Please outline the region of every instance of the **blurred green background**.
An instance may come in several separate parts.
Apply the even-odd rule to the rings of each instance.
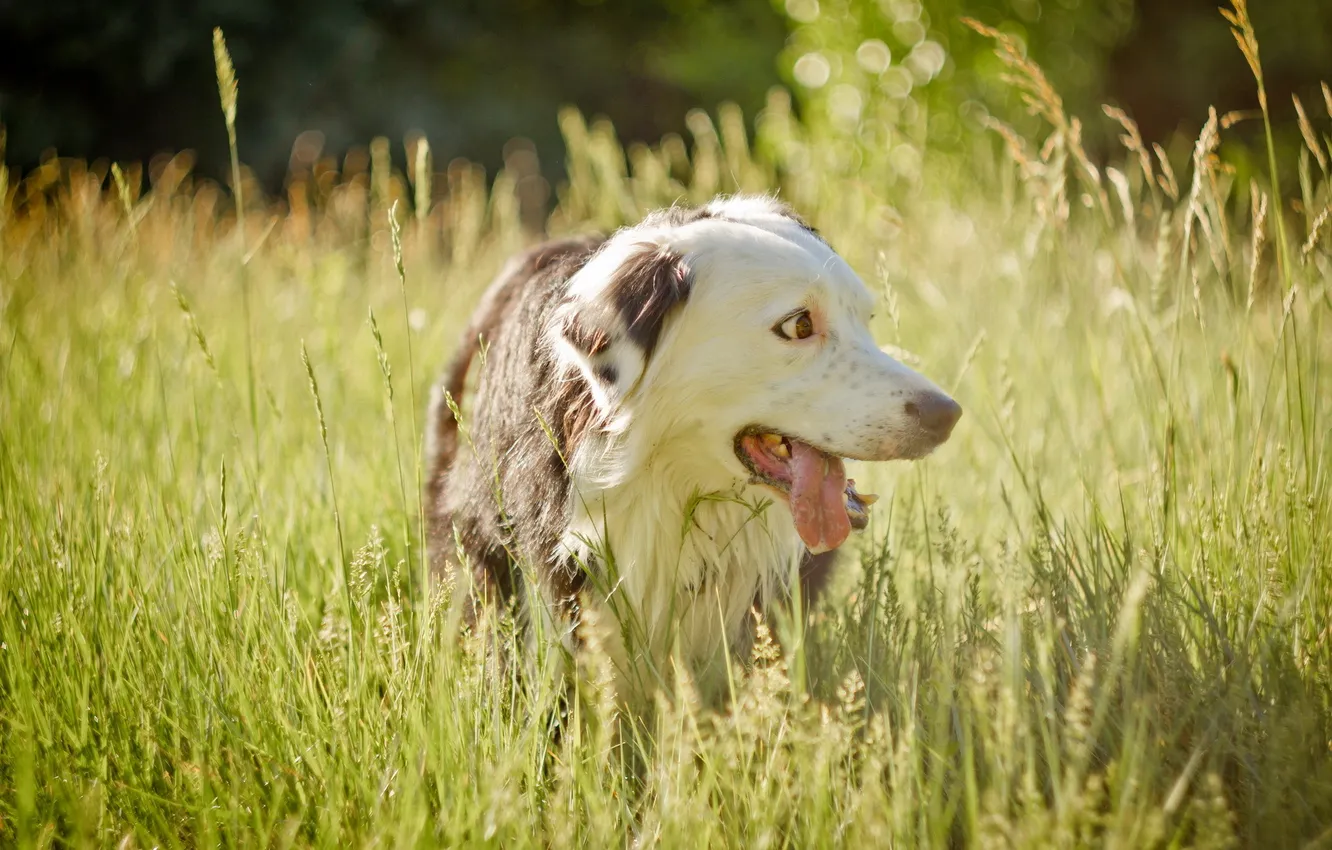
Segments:
[[[26,170],[54,150],[65,156],[145,161],[157,152],[193,149],[205,175],[225,175],[226,143],[216,98],[209,30],[223,27],[242,83],[238,124],[242,157],[270,189],[280,188],[295,138],[308,129],[335,156],[380,134],[398,142],[416,131],[426,134],[440,164],[461,155],[495,169],[510,138],[533,139],[549,177],[562,174],[557,109],[565,103],[611,119],[624,141],[651,141],[684,129],[687,110],[733,100],[752,120],[772,85],[791,85],[800,108],[847,115],[860,107],[851,89],[871,84],[928,107],[932,143],[949,144],[982,103],[1011,121],[1019,112],[984,41],[959,23],[966,14],[1019,36],[1047,71],[1072,113],[1087,118],[1091,151],[1104,150],[1114,128],[1098,118],[1102,101],[1119,104],[1138,120],[1149,143],[1196,131],[1211,104],[1223,111],[1253,107],[1253,84],[1213,0],[654,0],[199,0],[181,3],[156,0],[0,1],[0,119],[8,128],[7,162]],[[1320,109],[1319,79],[1332,78],[1332,1],[1265,0],[1253,9],[1276,114],[1293,120],[1292,91]]]

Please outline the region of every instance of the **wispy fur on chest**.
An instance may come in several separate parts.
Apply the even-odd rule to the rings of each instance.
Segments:
[[[772,500],[746,492],[745,487],[701,491],[681,460],[662,452],[620,483],[606,488],[576,473],[570,493],[569,527],[559,544],[557,557],[570,557],[587,568],[622,627],[622,639],[657,656],[677,645],[692,662],[710,660],[721,648],[743,649],[748,639],[748,611],[764,607],[785,595],[806,553],[789,532],[790,520]],[[595,457],[596,441],[590,441],[583,451]]]

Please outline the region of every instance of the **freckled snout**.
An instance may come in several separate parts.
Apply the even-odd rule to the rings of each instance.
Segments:
[[[947,440],[962,414],[962,409],[958,403],[946,394],[933,390],[927,390],[918,393],[904,404],[904,413],[913,420],[924,436],[937,446]]]
[[[955,400],[926,378],[901,363],[894,355],[900,353],[886,346],[873,353],[889,386],[893,389],[892,396],[897,405],[890,416],[894,423],[891,428],[892,436],[885,447],[894,457],[911,458],[923,457],[948,440],[962,413],[962,408]]]

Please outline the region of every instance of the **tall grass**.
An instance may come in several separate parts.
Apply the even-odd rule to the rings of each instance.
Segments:
[[[453,589],[414,570],[420,508],[400,482],[415,480],[417,405],[481,287],[513,248],[528,240],[517,172],[486,181],[465,163],[410,184],[360,154],[312,160],[291,175],[286,197],[228,209],[218,186],[191,174],[188,154],[156,160],[143,172],[59,159],[7,180],[0,238],[0,844],[26,846],[370,845],[661,846],[1325,846],[1332,842],[1332,516],[1328,479],[1332,253],[1311,212],[1297,253],[1272,229],[1296,224],[1278,185],[1239,185],[1207,135],[1187,165],[1146,148],[1126,114],[1124,161],[1098,168],[1081,150],[1077,123],[1039,84],[1016,44],[998,43],[1049,121],[1045,135],[1026,140],[1004,126],[965,163],[937,152],[845,158],[859,141],[795,119],[785,95],[775,92],[751,146],[735,113],[690,116],[691,140],[621,149],[610,126],[565,113],[569,176],[549,228],[612,227],[662,203],[740,189],[781,188],[884,296],[880,337],[955,391],[968,412],[952,441],[928,461],[856,471],[884,496],[836,591],[812,613],[801,640],[783,617],[765,624],[726,711],[703,709],[681,676],[643,725],[618,727],[596,647],[578,660],[570,699],[559,682],[493,663],[495,643],[527,652],[505,616],[461,632],[447,606]],[[1332,187],[1309,156],[1296,165],[1305,210],[1327,209]],[[398,230],[393,203],[415,207],[415,226]],[[247,284],[255,307],[247,321],[235,307]],[[365,320],[406,314],[401,329]]]

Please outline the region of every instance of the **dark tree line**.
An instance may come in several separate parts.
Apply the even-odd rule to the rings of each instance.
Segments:
[[[219,175],[225,170],[225,140],[216,98],[209,33],[215,25],[224,28],[241,82],[239,125],[242,156],[269,183],[280,182],[292,140],[307,128],[324,132],[330,151],[384,135],[397,142],[413,129],[425,132],[440,157],[467,156],[494,166],[506,139],[532,137],[550,167],[560,148],[554,113],[565,102],[611,117],[624,138],[650,140],[682,127],[685,111],[733,99],[752,115],[779,76],[777,60],[789,28],[782,0],[151,0],[0,0],[0,122],[8,126],[7,161],[26,168],[51,148],[63,155],[141,160],[160,150],[195,149],[204,171]],[[1151,138],[1167,135],[1181,118],[1196,120],[1211,102],[1226,110],[1250,104],[1252,86],[1213,0],[923,0],[945,40],[960,14],[1018,26],[1073,107],[1082,112],[1108,97],[1128,106]],[[1332,0],[1267,0],[1253,5],[1275,102],[1289,106],[1288,91],[1317,94],[1316,80],[1332,77]],[[962,68],[985,46],[956,36],[948,46]],[[824,0],[833,14],[838,0]]]

